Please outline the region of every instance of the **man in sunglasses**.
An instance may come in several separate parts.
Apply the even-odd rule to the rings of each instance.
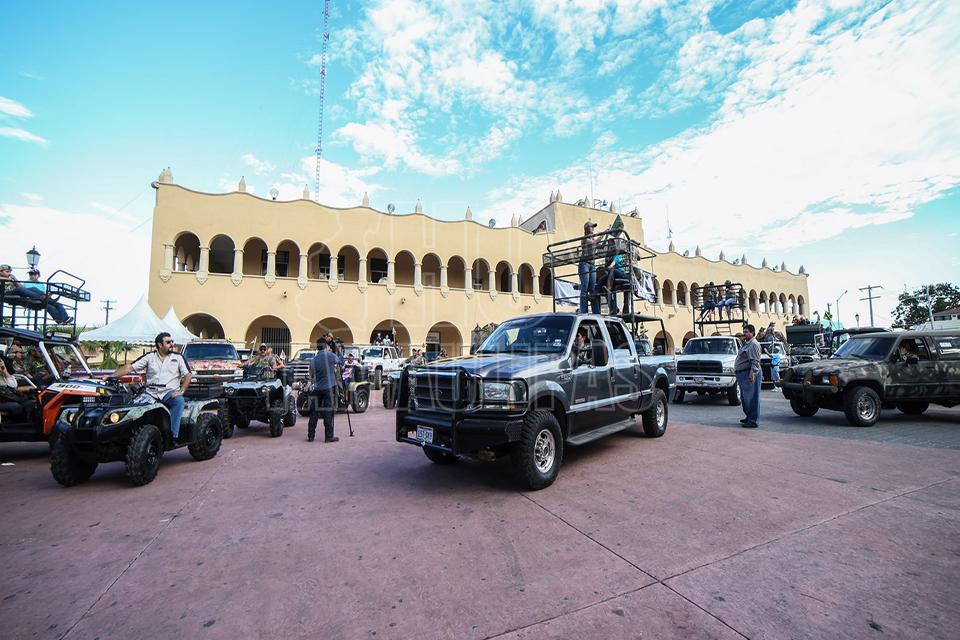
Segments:
[[[190,383],[192,375],[185,359],[179,354],[174,352],[174,342],[169,333],[157,334],[155,341],[156,351],[145,354],[131,364],[123,365],[114,372],[115,377],[120,378],[132,372],[146,377],[146,386],[144,391],[169,409],[171,418],[171,432],[175,440],[178,436],[181,418],[185,402],[184,395]]]
[[[283,368],[283,364],[280,358],[272,353],[272,349],[265,344],[261,344],[257,353],[252,354],[245,367],[258,368],[265,368],[270,370],[271,374],[264,377],[273,377],[273,373],[279,368]]]

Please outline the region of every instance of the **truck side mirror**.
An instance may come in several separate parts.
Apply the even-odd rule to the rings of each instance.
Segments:
[[[601,342],[592,344],[591,351],[593,365],[599,367],[606,366],[608,361],[608,352],[605,344]]]

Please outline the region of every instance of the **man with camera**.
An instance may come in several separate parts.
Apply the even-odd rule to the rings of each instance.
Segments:
[[[318,354],[311,360],[309,372],[311,387],[309,392],[312,396],[310,404],[310,415],[308,423],[308,442],[314,442],[318,419],[318,412],[322,413],[324,428],[324,442],[329,443],[336,442],[340,439],[334,435],[334,395],[337,391],[339,370],[337,357],[330,350],[327,342],[321,338],[317,343]]]

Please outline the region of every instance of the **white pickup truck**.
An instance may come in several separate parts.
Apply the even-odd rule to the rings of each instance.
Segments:
[[[381,389],[383,380],[389,372],[401,369],[404,359],[401,355],[399,346],[387,346],[375,345],[361,348],[360,353],[360,360],[368,369],[375,389]]]
[[[682,403],[686,392],[697,392],[700,396],[724,394],[729,404],[735,406],[740,404],[741,398],[734,371],[734,363],[741,343],[738,338],[729,336],[695,337],[687,342],[681,355],[677,357],[677,377],[674,403]]]

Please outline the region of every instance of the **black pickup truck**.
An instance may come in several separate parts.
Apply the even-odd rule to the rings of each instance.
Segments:
[[[578,445],[637,426],[636,417],[642,416],[642,432],[649,437],[662,437],[668,424],[668,398],[673,384],[664,362],[646,362],[639,357],[628,327],[620,318],[566,313],[552,313],[520,317],[501,323],[471,356],[443,360],[424,367],[408,368],[400,378],[396,417],[396,440],[419,446],[431,461],[442,464],[455,462],[460,455],[488,461],[508,456],[522,486],[533,491],[552,485],[559,472],[565,447]],[[586,334],[586,345],[578,347],[574,337],[581,331]]]

